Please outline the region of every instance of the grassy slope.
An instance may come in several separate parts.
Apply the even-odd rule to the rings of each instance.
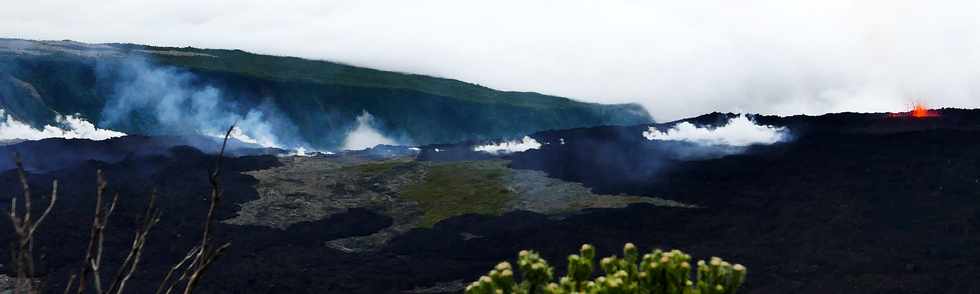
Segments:
[[[500,103],[537,108],[574,106],[581,103],[565,98],[529,92],[500,91],[474,84],[451,79],[373,69],[353,66],[332,62],[299,58],[255,54],[239,50],[158,47],[141,45],[119,44],[115,47],[156,51],[175,51],[199,53],[203,55],[179,56],[164,54],[153,54],[156,60],[168,64],[204,70],[246,74],[254,77],[286,81],[305,81],[326,84],[366,87],[373,87],[415,90],[431,94],[462,99],[478,103]]]
[[[519,135],[544,130],[603,125],[621,125],[645,123],[652,120],[639,105],[604,105],[578,102],[565,98],[525,92],[505,92],[455,80],[363,68],[323,61],[254,54],[238,50],[157,47],[126,44],[93,45],[80,43],[19,41],[33,45],[45,54],[15,54],[0,48],[0,77],[6,73],[35,86],[46,109],[25,113],[79,113],[98,123],[105,100],[113,95],[114,86],[96,73],[96,68],[120,62],[127,53],[148,56],[155,63],[179,67],[196,74],[201,82],[216,84],[227,98],[233,97],[239,105],[252,105],[271,100],[297,128],[304,140],[322,148],[333,148],[339,145],[358,114],[365,110],[380,118],[384,128],[417,144],[441,143]],[[156,134],[155,127],[145,119],[135,117],[126,125],[105,126],[131,133]],[[35,125],[50,122],[53,117],[28,117]],[[15,99],[24,99],[23,91],[5,91],[13,94]],[[9,39],[0,39],[0,47],[5,42],[11,43]]]

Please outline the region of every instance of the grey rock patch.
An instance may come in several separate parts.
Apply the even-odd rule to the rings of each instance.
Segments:
[[[622,208],[635,203],[644,203],[657,206],[687,208],[696,208],[697,206],[676,201],[654,197],[626,195],[616,195],[594,194],[591,190],[580,183],[563,181],[558,179],[548,177],[545,172],[530,170],[512,170],[511,174],[507,179],[507,186],[517,197],[508,203],[508,210],[525,210],[545,214],[559,216],[563,214],[576,213],[584,209],[597,208]]]
[[[320,220],[353,208],[361,208],[390,217],[393,224],[372,234],[335,239],[324,242],[325,247],[349,253],[371,252],[382,248],[393,238],[418,227],[424,213],[416,202],[400,197],[401,190],[410,185],[423,182],[431,167],[445,163],[416,161],[410,156],[385,159],[371,159],[345,154],[338,155],[303,157],[282,157],[280,167],[245,173],[258,179],[257,189],[260,199],[241,204],[238,215],[222,222],[237,225],[254,225],[285,229],[295,223]],[[505,169],[504,187],[513,193],[514,198],[505,205],[503,212],[523,210],[544,214],[552,218],[561,218],[593,208],[621,208],[637,202],[661,206],[691,208],[695,206],[661,198],[626,195],[608,195],[596,194],[581,184],[547,177],[544,172],[527,170],[514,170],[505,167],[510,162],[503,160],[487,160],[462,163],[473,169]],[[460,238],[467,240],[483,238],[472,233],[461,233]]]
[[[425,293],[459,293],[464,290],[468,283],[462,280],[453,280],[455,281],[441,282],[436,284],[430,287],[420,288],[415,288],[411,290],[407,290],[402,292],[403,293],[424,294]]]
[[[282,166],[270,169],[247,172],[260,181],[256,188],[260,199],[240,205],[238,216],[223,221],[224,223],[240,225],[257,225],[283,229],[295,223],[320,220],[351,208],[367,208],[396,219],[396,223],[408,223],[403,217],[411,217],[412,213],[403,212],[408,205],[399,199],[396,192],[400,186],[413,181],[419,172],[411,168],[394,170],[379,174],[363,173],[352,167],[366,161],[334,156],[324,156],[302,157],[281,157]],[[408,163],[406,159],[395,159],[387,162]]]
[[[372,234],[364,236],[359,236],[336,239],[325,242],[326,247],[342,251],[348,253],[357,253],[377,251],[384,247],[391,239],[408,231],[417,226],[417,221],[415,222],[402,224],[396,224]],[[418,220],[420,218],[414,218]]]
[[[17,293],[17,279],[15,276],[11,276],[4,274],[0,274],[0,294],[10,294]],[[41,289],[44,284],[44,280],[39,278],[30,279],[30,283],[33,284],[34,289]]]
[[[42,56],[46,55],[61,54],[92,58],[107,57],[112,57],[117,58],[126,56],[128,53],[126,49],[108,44],[91,44],[67,40],[57,41],[53,40],[49,41],[35,41],[12,39],[4,39],[0,38],[0,53],[23,55]],[[218,57],[210,54],[195,52],[181,51],[172,49],[168,50],[159,50],[137,49],[130,51],[147,54],[178,56],[193,56]]]
[[[193,56],[208,57],[217,58],[217,56],[209,54],[196,52],[192,52],[173,50],[174,49],[168,50],[151,50],[139,49],[134,51],[143,53],[152,54],[162,55],[177,56]]]
[[[0,294],[12,293],[15,289],[16,285],[16,279],[10,276],[3,274],[5,275],[0,275]]]
[[[477,235],[467,232],[463,232],[459,234],[461,238],[465,241],[471,240],[472,239],[476,239],[483,238],[483,236]]]
[[[21,55],[32,55],[36,56],[58,54],[64,54],[85,57],[119,57],[124,56],[121,50],[109,45],[101,44],[89,44],[72,41],[32,41],[12,39],[0,39],[0,53],[7,53]]]

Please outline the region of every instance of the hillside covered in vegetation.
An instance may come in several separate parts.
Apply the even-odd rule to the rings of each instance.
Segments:
[[[100,127],[131,133],[158,135],[193,130],[193,125],[218,124],[226,121],[213,119],[218,114],[244,121],[269,120],[261,126],[292,141],[317,148],[342,147],[345,136],[357,127],[357,116],[368,113],[373,116],[372,126],[400,143],[425,144],[514,136],[542,130],[604,125],[644,124],[653,120],[640,105],[604,105],[580,102],[565,98],[528,92],[508,92],[450,79],[370,69],[331,62],[255,54],[237,50],[158,47],[128,44],[88,44],[69,41],[36,41],[0,39],[0,107],[14,117],[38,127],[55,121],[57,115],[79,114]],[[185,115],[177,120],[180,125],[167,122],[175,113]],[[161,103],[173,112],[162,113]]]

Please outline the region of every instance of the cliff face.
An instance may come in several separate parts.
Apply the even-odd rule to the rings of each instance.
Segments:
[[[298,139],[316,148],[334,148],[341,145],[346,134],[355,127],[355,118],[365,111],[377,118],[376,126],[390,136],[415,144],[440,143],[520,135],[543,130],[605,125],[644,124],[653,120],[641,106],[632,104],[606,105],[579,102],[565,98],[525,92],[505,92],[455,80],[369,69],[322,61],[252,54],[243,51],[184,48],[168,48],[121,44],[88,44],[65,41],[32,41],[0,39],[0,107],[19,119],[38,126],[50,122],[58,114],[80,114],[101,126],[136,134],[170,134],[182,132],[185,128],[162,122],[150,111],[142,110],[124,114],[110,114],[115,118],[108,120],[107,106],[121,99],[138,99],[141,103],[183,95],[176,106],[182,113],[197,113],[191,107],[202,99],[198,94],[205,93],[225,112],[244,117],[254,109],[273,109],[264,115],[284,121]]]

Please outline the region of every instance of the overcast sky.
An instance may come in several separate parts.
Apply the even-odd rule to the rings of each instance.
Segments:
[[[331,60],[371,67],[449,77],[507,90],[535,91],[593,102],[640,102],[660,121],[718,110],[781,114],[901,110],[915,100],[933,107],[980,107],[980,1],[785,1],[615,1],[445,0],[423,1],[392,0],[313,1],[211,0],[125,1],[32,0],[7,2],[0,11],[0,37],[39,39],[70,39],[88,42],[126,42],[159,45],[241,49],[255,52]]]

